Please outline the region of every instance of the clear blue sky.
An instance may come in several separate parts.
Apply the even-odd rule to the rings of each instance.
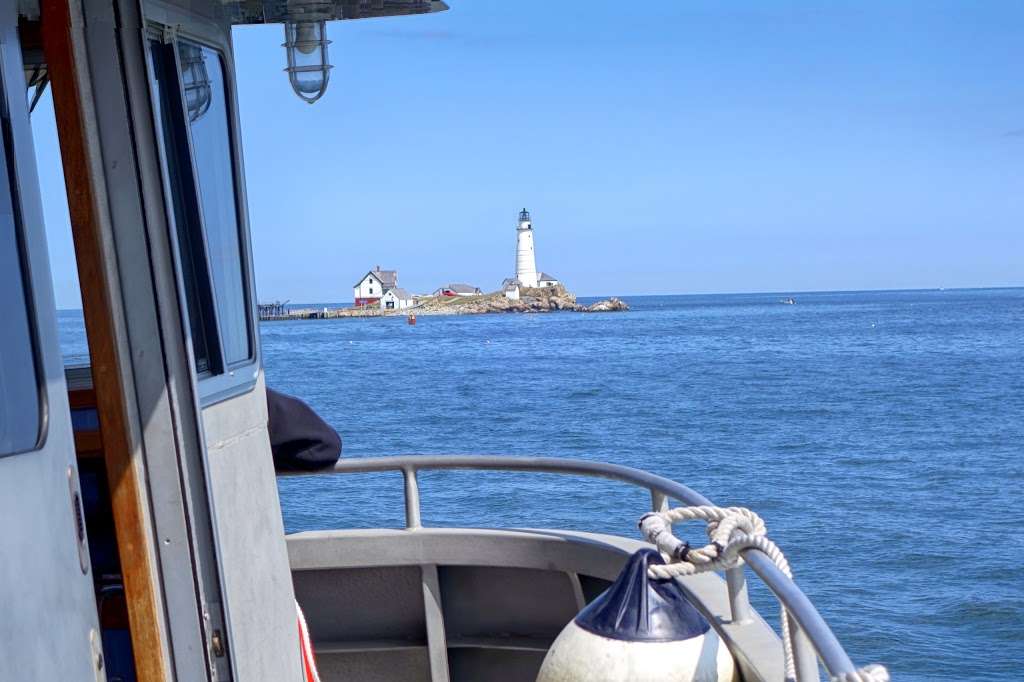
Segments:
[[[351,285],[372,265],[398,269],[405,288],[422,292],[454,280],[494,289],[513,269],[516,212],[525,205],[534,213],[538,267],[559,277],[580,295],[1024,285],[1024,4],[1019,0],[792,2],[676,0],[653,3],[451,0],[452,10],[437,15],[335,23],[328,27],[334,68],[326,97],[311,107],[292,95],[284,72],[281,26],[245,27],[235,31],[249,207],[260,297],[301,301],[351,301]],[[60,303],[69,296],[58,280]]]

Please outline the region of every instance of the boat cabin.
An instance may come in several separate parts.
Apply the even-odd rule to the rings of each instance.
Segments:
[[[303,680],[294,593],[267,431],[267,402],[261,365],[231,27],[251,23],[281,23],[285,42],[266,45],[278,54],[295,94],[312,103],[325,92],[330,74],[325,22],[442,11],[447,5],[435,0],[264,2],[260,0],[6,0],[0,4],[2,116],[0,275],[4,324],[0,326],[0,560],[0,680]],[[87,364],[63,366],[29,112],[47,88],[52,95],[89,347]]]

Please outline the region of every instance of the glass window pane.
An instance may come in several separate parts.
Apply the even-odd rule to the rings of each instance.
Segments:
[[[8,170],[0,167],[0,262],[0,370],[0,456],[34,449],[39,441],[41,422],[41,407],[28,302],[22,265],[17,222],[11,196]]]
[[[233,161],[223,66],[218,52],[206,47],[181,40],[179,44],[179,59],[182,71],[182,82],[191,133],[194,164],[204,225],[207,254],[212,276],[225,364],[229,365],[250,358],[249,320],[236,201]]]
[[[194,219],[190,218],[187,203],[193,195],[192,174],[186,132],[182,124],[178,98],[168,88],[177,90],[178,84],[174,77],[177,71],[172,54],[164,49],[161,43],[153,40],[150,52],[151,64],[156,80],[154,90],[155,106],[159,114],[163,136],[170,198],[178,239],[178,249],[186,300],[196,371],[200,374],[212,371],[211,358],[212,349],[207,336],[207,326],[212,331],[213,319],[204,314],[202,301],[204,292],[209,286],[202,235],[198,228],[191,228]],[[176,105],[179,111],[175,116]]]

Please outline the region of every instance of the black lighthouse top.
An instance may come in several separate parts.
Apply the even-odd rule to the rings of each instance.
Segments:
[[[519,223],[527,222],[531,222],[530,214],[524,207],[519,214]]]

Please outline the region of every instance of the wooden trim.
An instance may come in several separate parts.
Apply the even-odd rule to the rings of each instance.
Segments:
[[[68,389],[69,406],[71,409],[94,408],[97,406],[95,391],[91,388],[87,389]]]
[[[128,608],[137,678],[145,682],[163,682],[169,678],[169,665],[158,572],[148,513],[144,463],[133,441],[126,388],[132,380],[122,372],[124,359],[118,344],[116,294],[110,282],[117,282],[115,260],[107,255],[104,231],[111,229],[100,204],[102,181],[94,177],[94,169],[100,169],[98,142],[90,124],[96,123],[90,93],[81,14],[68,4],[74,0],[42,0],[42,41],[48,65],[79,275],[82,286],[83,311],[91,358],[93,383],[104,446],[105,460]]]
[[[103,457],[103,445],[101,436],[99,432],[76,432],[74,435],[75,451],[79,459],[99,459]]]

